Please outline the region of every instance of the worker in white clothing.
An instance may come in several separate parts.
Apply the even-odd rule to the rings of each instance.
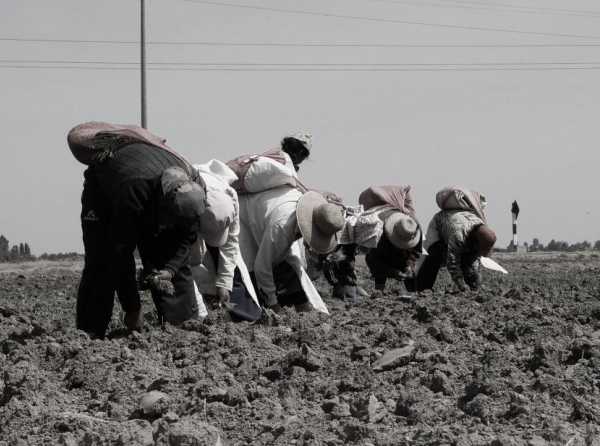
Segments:
[[[200,243],[194,246],[191,263],[193,276],[200,292],[205,295],[213,295],[217,297],[220,303],[228,303],[233,285],[234,275],[237,262],[240,257],[239,240],[240,227],[239,220],[239,206],[237,192],[229,185],[238,178],[224,162],[212,160],[207,163],[192,165],[195,171],[203,181],[206,189],[207,203],[200,230]]]
[[[290,255],[290,246],[301,237],[309,248],[319,254],[327,254],[337,247],[337,233],[343,228],[345,220],[342,207],[328,202],[320,193],[311,191],[304,194],[294,187],[288,186],[281,186],[276,188],[239,196],[240,214],[240,248],[243,259],[249,270],[253,272],[259,297],[264,306],[277,310],[283,305],[296,304],[300,305],[306,302],[306,296],[298,300],[298,288],[291,281],[298,283],[298,278],[293,274],[287,274],[285,270],[292,271],[287,266],[286,258]]]

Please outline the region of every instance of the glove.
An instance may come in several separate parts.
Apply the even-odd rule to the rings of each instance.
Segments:
[[[162,294],[170,295],[174,295],[175,291],[172,283],[173,273],[167,270],[160,270],[158,271],[152,271],[150,274],[146,275],[142,282],[144,286]]]
[[[218,287],[216,289],[216,295],[219,301],[219,306],[225,306],[229,304],[230,298],[230,291],[224,288]]]
[[[173,279],[173,274],[171,271],[167,270],[160,270],[152,274],[155,279],[170,281]]]
[[[154,289],[161,294],[172,296],[175,294],[175,290],[173,285],[171,281],[167,280],[157,280],[154,284]]]

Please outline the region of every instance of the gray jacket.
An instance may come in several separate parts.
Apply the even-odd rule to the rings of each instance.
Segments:
[[[483,224],[483,220],[470,211],[458,210],[444,210],[435,214],[430,223],[428,228],[424,245],[427,250],[434,242],[441,241],[447,245],[447,268],[453,280],[459,288],[464,289],[465,284],[461,264],[461,259],[464,254],[470,253],[467,244],[467,238],[474,228]],[[478,257],[475,255],[475,262],[478,262]]]

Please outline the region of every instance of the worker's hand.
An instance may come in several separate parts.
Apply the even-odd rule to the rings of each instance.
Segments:
[[[229,304],[230,298],[230,291],[225,288],[217,287],[216,290],[216,295],[218,299],[219,303],[219,306],[223,306]]]
[[[143,282],[151,289],[159,293],[169,295],[174,295],[175,291],[172,281],[173,275],[170,271],[166,270],[160,270],[158,271],[154,271],[146,276]]]
[[[394,270],[390,278],[402,281],[408,278],[412,277],[412,274],[408,271]]]
[[[160,293],[166,295],[172,296],[175,294],[175,290],[173,284],[170,280],[155,280],[154,283],[154,289]]]
[[[152,274],[155,279],[161,280],[165,280],[170,281],[173,279],[173,274],[171,271],[167,270],[160,270]]]
[[[338,205],[343,206],[343,199],[339,196],[336,193],[326,191],[322,193],[322,194],[328,202]]]

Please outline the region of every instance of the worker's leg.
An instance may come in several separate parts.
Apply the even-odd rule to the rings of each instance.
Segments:
[[[110,246],[108,244],[108,220],[107,205],[103,201],[95,185],[91,169],[88,169],[85,174],[86,178],[82,195],[82,204],[81,221],[85,254],[84,266],[78,290],[76,309],[76,325],[78,329],[88,332],[92,336],[103,337],[111,320],[114,298],[114,290],[108,278]]]
[[[442,241],[438,241],[428,248],[428,254],[424,260],[414,280],[409,279],[404,282],[409,291],[422,291],[428,289],[432,289],[435,283],[439,271],[445,262],[447,246]]]
[[[281,306],[298,305],[305,304],[308,300],[306,295],[303,289],[299,278],[295,270],[291,265],[284,261],[273,268],[273,274],[275,283],[278,302]]]
[[[387,272],[387,268],[384,264],[383,260],[378,255],[376,250],[370,250],[365,257],[366,262],[370,272],[375,282],[375,289],[380,291],[384,290],[388,276]]]

